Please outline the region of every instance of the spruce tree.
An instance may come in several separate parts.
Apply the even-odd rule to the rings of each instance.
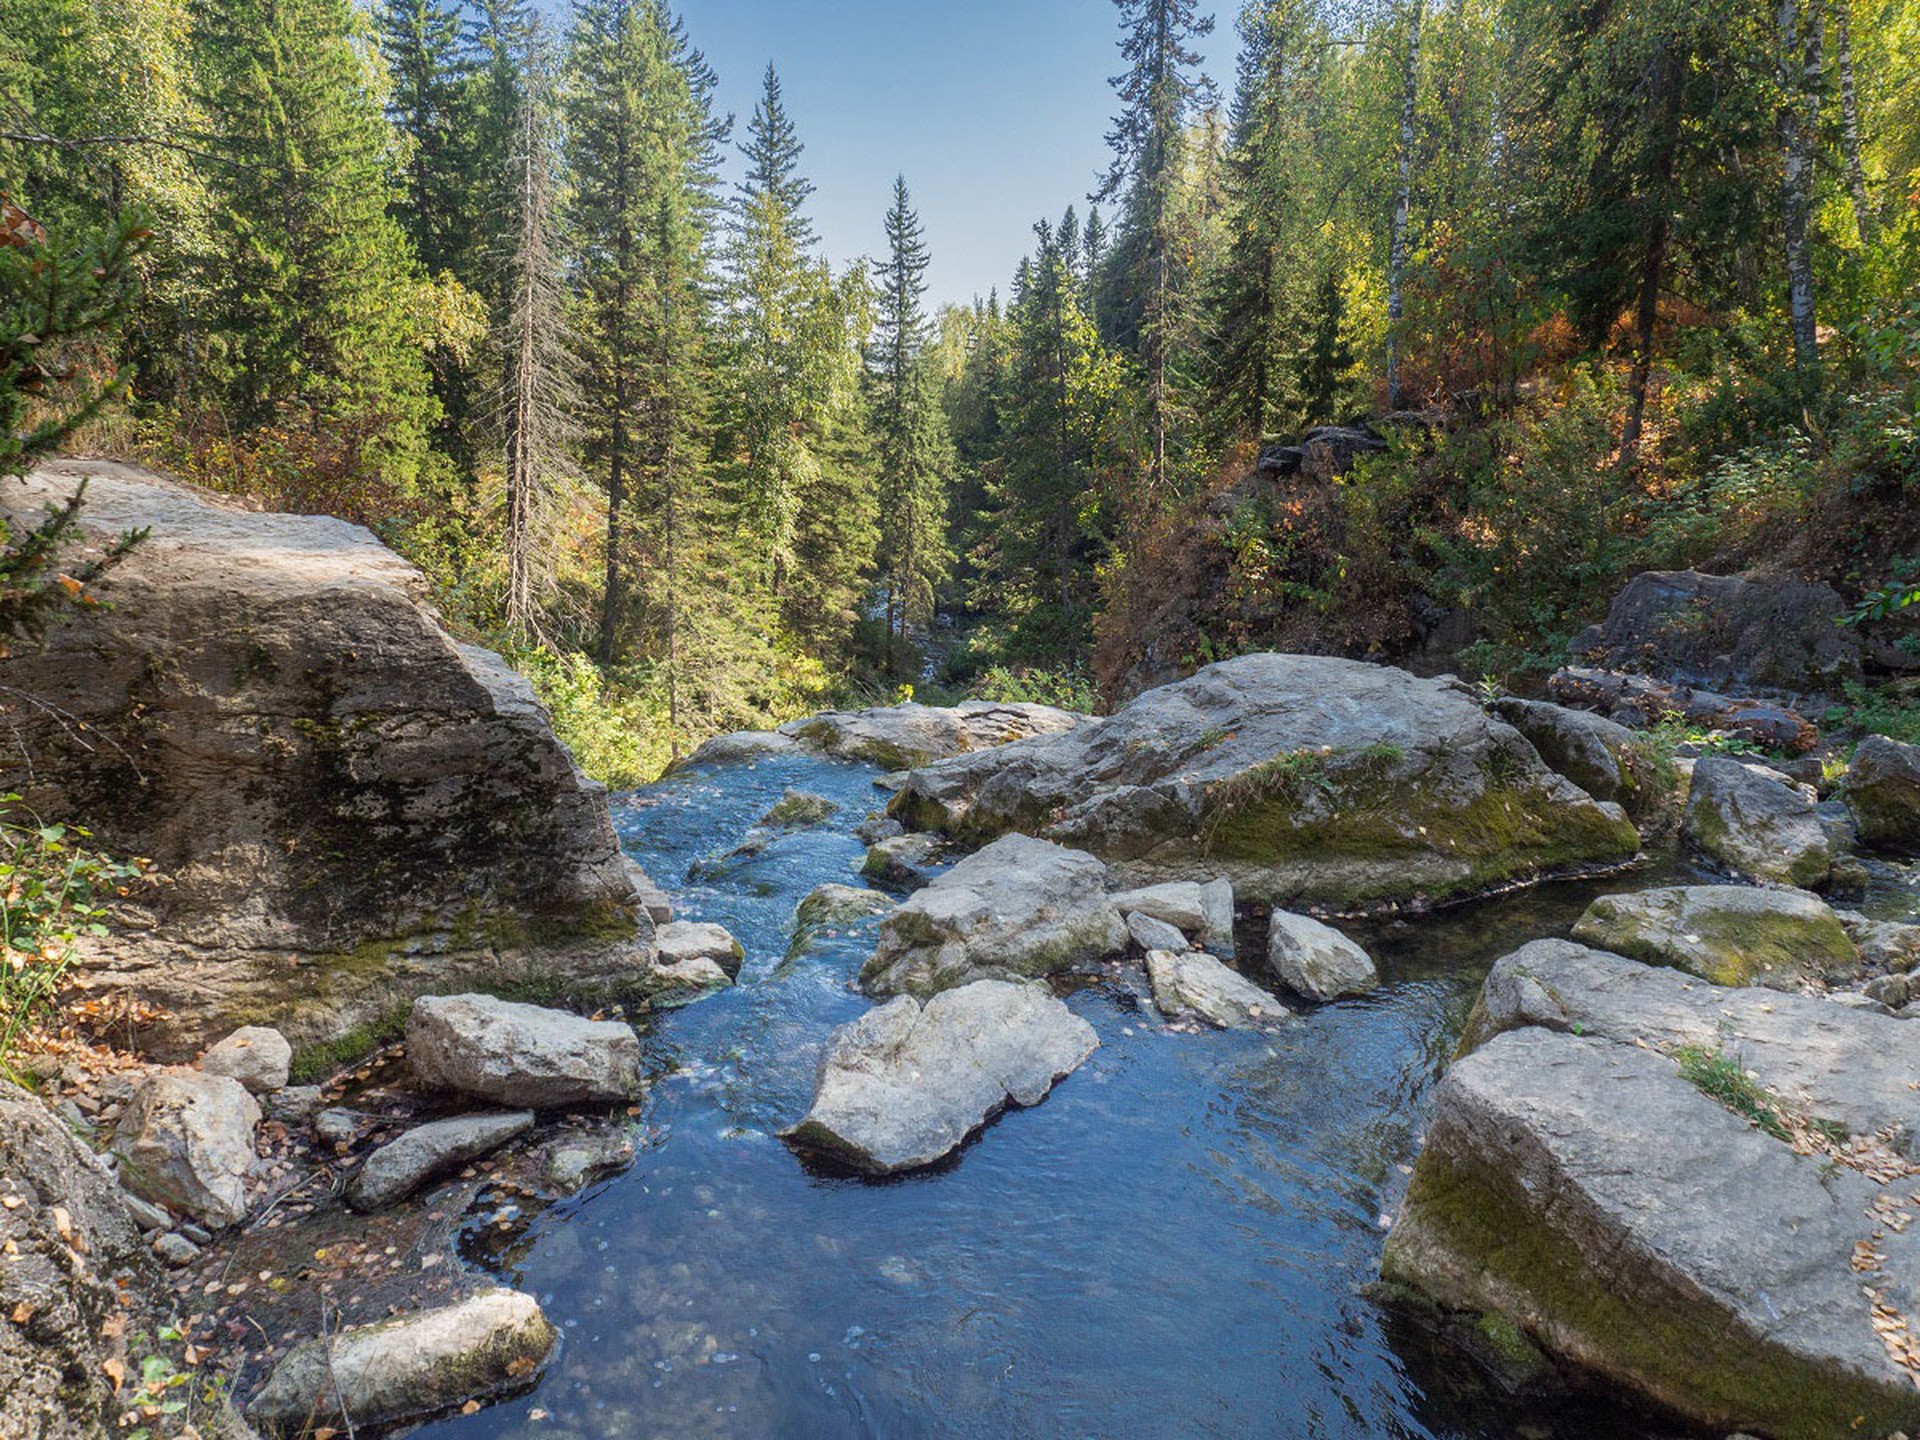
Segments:
[[[737,190],[725,253],[728,357],[727,446],[739,465],[744,524],[755,540],[762,576],[780,594],[794,567],[794,542],[808,494],[821,479],[821,447],[827,429],[846,411],[857,376],[856,336],[864,289],[862,276],[836,282],[826,262],[813,253],[813,227],[799,208],[813,189],[798,170],[803,150],[782,100],[778,78],[770,66],[741,151],[747,163],[746,177]]]
[[[193,15],[204,108],[214,131],[210,144],[223,163],[215,167],[212,250],[203,267],[208,298],[208,369],[222,382],[235,421],[243,427],[284,421],[348,434],[367,465],[402,483],[419,474],[437,407],[429,394],[423,350],[429,342],[417,264],[403,231],[389,214],[396,146],[381,106],[363,22],[350,0],[195,0]]]
[[[472,81],[481,67],[461,5],[441,0],[386,0],[380,13],[380,45],[392,81],[387,110],[407,144],[404,178],[396,210],[421,263],[430,275],[449,270],[464,279],[473,278],[468,264],[473,214],[470,193],[480,182],[473,156]]]
[[[1150,448],[1149,493],[1164,496],[1168,485],[1168,457],[1173,406],[1170,373],[1175,303],[1173,200],[1181,166],[1187,124],[1210,96],[1210,85],[1198,71],[1202,58],[1191,46],[1214,29],[1213,17],[1198,15],[1197,0],[1114,0],[1122,16],[1124,73],[1112,79],[1123,105],[1107,138],[1115,159],[1095,198],[1125,197],[1139,315],[1138,350],[1146,372]]]
[[[913,628],[931,621],[937,585],[948,575],[947,498],[954,461],[952,443],[938,398],[937,379],[925,353],[928,325],[923,303],[929,257],[920,220],[912,208],[904,174],[896,178],[893,203],[884,221],[889,253],[878,269],[877,324],[869,361],[875,390],[879,446],[879,564],[889,639],[904,642]]]

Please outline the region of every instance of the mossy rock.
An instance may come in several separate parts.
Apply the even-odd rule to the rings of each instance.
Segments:
[[[1850,978],[1860,970],[1860,954],[1834,911],[1816,896],[1793,890],[1765,890],[1742,886],[1699,886],[1666,888],[1597,899],[1571,932],[1577,942],[1653,964],[1674,966],[1719,985],[1796,988],[1806,980],[1832,981]]]

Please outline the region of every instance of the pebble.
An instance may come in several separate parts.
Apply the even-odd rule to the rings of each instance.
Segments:
[[[172,1227],[172,1220],[166,1211],[128,1192],[123,1192],[123,1197],[128,1211],[136,1226],[144,1232],[166,1231]]]
[[[155,1237],[152,1243],[153,1252],[165,1263],[177,1269],[187,1266],[199,1259],[200,1247],[181,1233],[164,1233]]]
[[[211,1243],[213,1237],[209,1231],[191,1222],[183,1222],[179,1227],[180,1233],[195,1244],[204,1245]]]
[[[358,1133],[360,1118],[355,1112],[337,1108],[323,1110],[314,1118],[313,1125],[315,1136],[324,1143],[333,1144],[350,1143]]]

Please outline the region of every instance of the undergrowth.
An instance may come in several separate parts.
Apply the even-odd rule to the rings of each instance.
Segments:
[[[1790,1139],[1790,1132],[1772,1096],[1749,1075],[1738,1059],[1717,1048],[1686,1044],[1674,1048],[1672,1056],[1682,1075],[1705,1095],[1748,1120],[1773,1138],[1784,1141]]]

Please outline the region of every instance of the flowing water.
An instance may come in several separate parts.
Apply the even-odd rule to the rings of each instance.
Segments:
[[[1569,926],[1594,888],[1564,885],[1364,934],[1387,982],[1375,996],[1319,1008],[1275,1035],[1169,1031],[1136,1008],[1137,971],[1083,986],[1068,1002],[1100,1032],[1101,1050],[1036,1108],[1008,1114],[936,1172],[880,1184],[809,1171],[775,1136],[806,1109],[823,1041],[868,1004],[847,987],[873,944],[872,921],[786,960],[794,906],[821,882],[850,883],[864,847],[850,832],[881,800],[872,768],[793,755],[732,768],[688,771],[615,804],[624,842],[689,917],[725,923],[749,952],[738,988],[653,1021],[647,1040],[653,1077],[637,1160],[625,1173],[539,1216],[495,1263],[506,1281],[537,1295],[565,1336],[558,1358],[530,1394],[423,1431],[443,1440],[619,1440],[629,1437],[979,1437],[1436,1437],[1648,1437],[1680,1434],[1602,1394],[1531,1407],[1478,1389],[1471,1368],[1430,1349],[1365,1297],[1430,1097],[1487,966],[1519,943]],[[838,803],[831,822],[728,857],[790,785]]]

